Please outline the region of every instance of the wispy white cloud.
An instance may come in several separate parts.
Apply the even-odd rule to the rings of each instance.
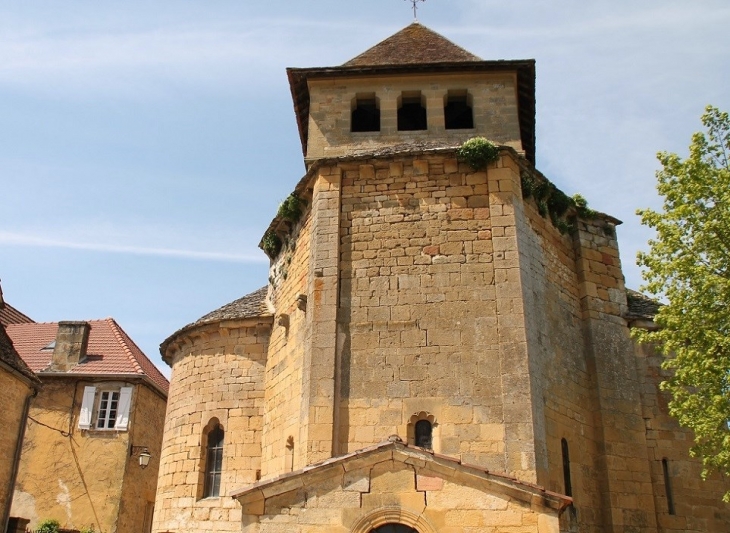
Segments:
[[[47,248],[60,248],[109,253],[139,255],[156,256],[208,261],[216,261],[246,263],[266,263],[267,259],[262,252],[240,253],[205,251],[173,248],[112,244],[98,242],[66,240],[24,233],[0,231],[0,245],[13,246],[25,246]]]
[[[325,64],[343,61],[342,47],[333,47],[332,43],[348,38],[357,50],[355,35],[372,35],[372,26],[366,32],[362,26],[351,22],[334,24],[316,20],[293,19],[232,21],[226,24],[207,24],[140,29],[131,27],[115,31],[60,32],[44,27],[5,31],[0,44],[0,86],[15,87],[61,95],[87,96],[99,92],[128,96],[142,94],[147,97],[157,89],[161,95],[170,96],[160,90],[172,83],[199,86],[214,85],[222,91],[227,87],[239,94],[259,86],[280,83],[282,68],[288,65],[307,65],[313,62]],[[332,40],[322,41],[303,37],[326,28]]]

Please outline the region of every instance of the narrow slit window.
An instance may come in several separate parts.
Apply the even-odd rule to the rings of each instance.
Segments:
[[[472,107],[470,101],[470,95],[465,91],[448,91],[444,108],[445,129],[470,129],[474,128],[474,124]]]
[[[207,436],[207,443],[205,473],[205,482],[204,497],[212,497],[219,496],[222,470],[224,432],[221,426],[217,425]]]
[[[406,92],[401,95],[400,99],[400,103],[397,114],[397,125],[399,131],[418,131],[427,129],[427,115],[425,106],[420,92]]]
[[[415,425],[415,444],[416,446],[428,449],[432,449],[432,424],[427,420],[418,420]]]
[[[671,486],[671,481],[669,473],[668,461],[665,457],[662,461],[663,474],[664,478],[665,490],[667,501],[668,514],[673,515],[675,514],[672,491]]]
[[[562,457],[563,467],[564,485],[564,489],[565,495],[572,497],[572,488],[570,466],[570,462],[568,445],[567,441],[564,437],[562,440],[561,438]]]
[[[373,95],[360,96],[356,97],[351,114],[351,132],[380,132],[380,111],[377,98]]]

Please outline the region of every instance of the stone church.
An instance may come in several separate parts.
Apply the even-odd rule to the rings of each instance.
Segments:
[[[558,205],[567,198],[535,168],[535,65],[533,60],[483,60],[415,22],[341,66],[287,70],[307,170],[272,221],[260,244],[271,259],[268,285],[181,328],[161,344],[161,353],[172,369],[153,528],[155,532],[241,531],[245,533],[427,533],[496,532],[500,533],[730,531],[730,508],[720,500],[728,485],[721,479],[700,480],[701,464],[688,456],[692,436],[668,417],[660,355],[631,341],[630,328],[652,328],[657,304],[624,287],[616,236],[617,219],[578,205]],[[478,171],[457,158],[457,147],[474,137],[485,137],[499,146],[498,159]]]

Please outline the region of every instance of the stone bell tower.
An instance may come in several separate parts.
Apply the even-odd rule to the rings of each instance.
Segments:
[[[305,160],[308,164],[318,159],[373,152],[397,146],[422,147],[448,144],[457,145],[472,137],[482,136],[515,149],[534,163],[535,141],[534,125],[535,119],[534,92],[535,73],[533,60],[503,61],[484,61],[421,24],[415,22],[339,67],[298,69],[290,68],[288,72]]]

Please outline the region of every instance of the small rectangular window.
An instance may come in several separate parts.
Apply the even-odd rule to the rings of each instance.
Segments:
[[[100,394],[99,405],[97,413],[97,421],[96,425],[97,429],[113,429],[115,426],[117,415],[120,391],[102,391]]]

